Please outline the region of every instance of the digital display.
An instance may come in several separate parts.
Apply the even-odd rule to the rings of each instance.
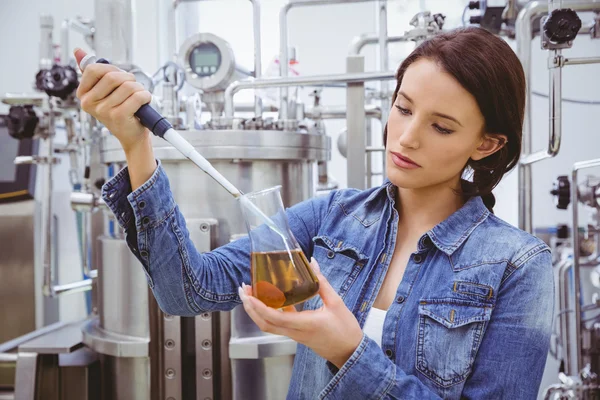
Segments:
[[[200,77],[208,77],[216,73],[221,65],[222,59],[221,53],[216,45],[212,43],[201,43],[194,48],[191,52],[189,58],[190,67],[193,72]]]
[[[0,123],[0,182],[14,182],[16,178],[17,167],[14,163],[14,159],[18,156],[20,142],[10,136],[9,136],[7,127]]]
[[[199,66],[218,66],[219,61],[219,57],[218,53],[202,51],[194,51],[194,65]]]

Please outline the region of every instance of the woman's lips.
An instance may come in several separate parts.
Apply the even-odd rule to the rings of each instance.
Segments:
[[[393,163],[400,168],[407,169],[416,169],[421,167],[421,166],[413,161],[409,158],[404,156],[399,153],[393,152],[391,152],[392,158]]]

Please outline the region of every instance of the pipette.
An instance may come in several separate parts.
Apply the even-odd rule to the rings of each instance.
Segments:
[[[245,203],[248,209],[259,217],[264,220],[267,225],[279,235],[283,236],[276,224],[248,199],[244,197],[242,192],[239,190],[220,173],[188,142],[174,129],[168,120],[161,115],[148,104],[144,104],[135,114],[141,124],[147,128],[155,135],[165,140],[216,181],[231,194],[236,198]],[[88,54],[80,61],[80,68],[83,73],[86,67],[94,63],[111,64],[104,58],[97,59],[96,55]]]

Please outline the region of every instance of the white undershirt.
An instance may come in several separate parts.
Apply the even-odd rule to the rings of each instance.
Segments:
[[[387,310],[383,310],[373,307],[370,311],[365,323],[363,330],[366,335],[373,340],[381,347],[382,338],[384,321],[387,314]]]

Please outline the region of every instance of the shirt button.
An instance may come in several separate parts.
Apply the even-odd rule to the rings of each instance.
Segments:
[[[150,222],[150,218],[149,217],[145,217],[142,219],[142,223],[144,224],[148,224]]]
[[[405,301],[405,297],[404,296],[400,296],[397,298],[397,302],[401,304],[402,303]]]
[[[391,349],[387,349],[385,352],[386,356],[391,359],[393,358],[394,353]]]
[[[332,251],[328,251],[327,256],[328,258],[333,259],[335,257],[335,253]]]
[[[146,205],[145,201],[140,201],[138,205],[140,209],[143,209]]]
[[[425,247],[428,247],[432,245],[432,242],[429,236],[425,236],[423,243]]]
[[[149,256],[148,255],[148,252],[144,250],[140,251],[140,256],[145,257]]]
[[[421,263],[423,259],[421,255],[417,254],[415,256],[414,254],[413,261],[416,263]]]

